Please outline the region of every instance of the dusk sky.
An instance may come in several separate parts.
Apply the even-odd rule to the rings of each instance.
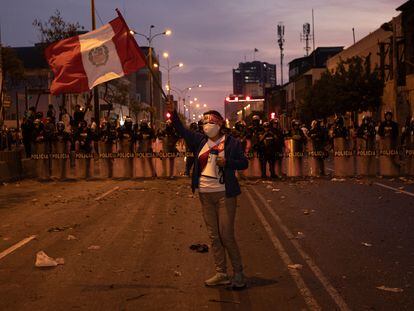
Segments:
[[[201,102],[222,111],[224,98],[232,91],[232,70],[246,57],[248,61],[253,59],[253,49],[257,48],[256,60],[277,64],[278,82],[280,73],[279,62],[279,49],[276,42],[276,27],[279,22],[283,22],[286,28],[285,41],[285,63],[304,54],[303,43],[299,41],[303,23],[311,21],[311,9],[315,9],[315,22],[316,46],[349,46],[352,42],[352,27],[355,27],[357,40],[378,28],[382,23],[399,14],[395,9],[405,0],[351,0],[347,1],[329,0],[306,1],[302,0],[283,1],[273,0],[206,0],[138,1],[126,0],[120,1],[96,0],[97,18],[97,26],[106,23],[116,16],[115,10],[117,6],[124,15],[130,27],[138,32],[147,33],[151,24],[156,26],[155,31],[162,31],[166,28],[173,29],[173,35],[169,37],[159,37],[154,40],[155,49],[160,55],[164,51],[169,51],[171,63],[183,61],[185,66],[174,71],[172,75],[172,86],[181,89],[199,83],[204,84],[203,88],[190,93],[192,97],[198,97]],[[12,0],[0,0],[0,19],[3,44],[13,46],[30,46],[38,41],[38,35],[32,25],[32,21],[36,18],[46,20],[56,9],[60,10],[65,20],[79,23],[89,30],[91,23],[89,1],[73,0],[40,0],[32,1]],[[143,38],[137,37],[139,45],[147,45]]]

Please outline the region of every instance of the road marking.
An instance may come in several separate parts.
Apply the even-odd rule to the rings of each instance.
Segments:
[[[121,187],[117,186],[112,189],[99,196],[96,199],[95,197],[95,201],[98,201],[107,196],[113,192],[119,189]]]
[[[32,236],[26,238],[17,243],[0,253],[0,259],[4,258],[5,257],[13,252],[19,248],[23,246],[31,241],[36,238],[36,235],[32,235]]]
[[[283,224],[281,219],[274,211],[263,196],[259,193],[256,189],[252,188],[253,192],[257,195],[259,199],[274,219],[284,233],[293,245],[297,251],[305,261],[314,274],[319,280],[327,292],[338,306],[340,310],[350,310],[346,303],[335,288],[332,285],[312,259],[302,248],[288,228]]]
[[[373,183],[376,185],[387,189],[396,191],[410,196],[414,196],[414,193],[413,193],[403,190],[389,186],[381,183],[375,182]]]
[[[252,197],[249,191],[246,191],[247,196],[256,213],[258,217],[265,229],[276,250],[283,261],[291,276],[295,282],[300,292],[306,303],[311,310],[321,310],[321,308],[306,285],[299,271],[287,268],[289,267],[287,266],[293,264],[293,262],[279,240],[274,233],[270,225]]]

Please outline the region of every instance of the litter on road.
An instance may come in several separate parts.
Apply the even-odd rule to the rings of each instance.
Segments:
[[[376,287],[377,289],[389,292],[399,293],[405,291],[401,288],[395,288],[387,287],[383,285],[381,286]]]
[[[342,178],[332,178],[331,181],[334,182],[343,182],[347,180],[343,178]]]
[[[43,251],[39,251],[36,255],[36,259],[35,266],[40,268],[47,267],[55,267],[58,265],[62,265],[64,264],[64,260],[63,258],[59,258],[53,259],[55,258],[50,257]]]
[[[100,246],[96,245],[92,245],[88,247],[88,250],[99,250],[100,248]]]
[[[193,244],[189,247],[192,251],[193,250],[200,253],[207,253],[209,251],[209,247],[205,244]]]
[[[303,265],[299,264],[292,264],[288,265],[289,270],[290,269],[299,270],[303,268]]]
[[[360,243],[364,246],[369,247],[373,246],[372,245],[372,244],[365,242]]]
[[[77,238],[73,235],[68,235],[67,240],[77,240]]]

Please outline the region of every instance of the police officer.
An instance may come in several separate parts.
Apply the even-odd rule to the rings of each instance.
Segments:
[[[402,130],[401,138],[401,142],[403,146],[404,145],[410,144],[412,136],[413,138],[414,136],[414,117],[408,117],[406,121],[405,125]]]
[[[322,124],[322,120],[312,120],[311,127],[309,131],[308,136],[312,143],[311,157],[316,161],[315,166],[316,173],[315,171],[316,176],[321,176],[325,175],[324,161],[325,155],[325,145],[327,141],[327,132],[325,128]]]
[[[390,111],[386,111],[384,115],[384,121],[380,124],[378,132],[380,137],[382,138],[389,137],[393,140],[392,141],[396,142],[398,137],[399,132],[398,127],[398,123],[397,123],[392,120],[394,114]]]
[[[38,118],[34,120],[34,129],[32,133],[32,139],[34,155],[41,157],[47,156],[46,141],[45,131],[43,122]],[[37,174],[38,178],[43,179],[49,179],[49,159],[41,158],[36,161],[37,170]],[[36,116],[40,116],[39,114]]]
[[[248,150],[248,138],[247,127],[245,121],[241,120],[240,120],[236,122],[234,128],[231,133],[234,137],[239,139],[242,145],[244,152],[247,152]]]
[[[271,178],[276,178],[275,169],[275,164],[277,144],[277,139],[275,135],[271,129],[271,126],[269,122],[264,122],[263,126],[264,132],[261,133],[259,137],[259,158],[261,166],[261,177],[266,179],[267,175],[266,172],[267,166],[267,162],[269,165],[269,169]]]
[[[252,118],[252,123],[250,127],[248,129],[248,134],[250,138],[251,142],[251,146],[252,148],[256,153],[259,152],[259,145],[260,135],[263,134],[264,130],[261,124],[261,120],[259,116],[255,114]]]
[[[372,119],[371,117],[367,116],[364,115],[362,119],[361,125],[358,127],[357,132],[356,134],[357,138],[362,139],[364,140],[366,145],[364,147],[365,150],[374,150],[375,148],[375,141],[376,133],[375,124]]]
[[[113,167],[114,159],[110,157],[114,151],[114,147],[117,141],[117,136],[116,123],[112,119],[110,123],[106,120],[103,120],[100,125],[99,143],[99,151],[103,156],[100,161],[100,175],[105,176],[109,178],[113,178]]]
[[[118,151],[128,156],[128,158],[122,159],[117,159],[117,161],[122,167],[123,173],[124,171],[123,177],[129,177],[129,178],[133,177],[134,165],[133,167],[134,159],[132,156],[134,152],[135,137],[133,129],[133,122],[130,117],[126,117],[123,125],[117,129],[118,134],[119,146]]]
[[[301,177],[303,174],[303,167],[304,143],[306,142],[306,138],[304,133],[300,126],[299,121],[295,119],[291,121],[291,127],[286,136],[285,139],[288,145],[289,153],[287,168],[287,175],[290,177]]]
[[[172,154],[172,153],[176,154],[178,151],[176,146],[178,141],[180,137],[178,133],[175,129],[172,124],[172,121],[168,119],[165,123],[165,129],[160,131],[157,133],[157,137],[163,141],[162,148],[163,152]],[[168,161],[169,163],[169,178],[173,178],[174,172],[175,156],[173,157],[169,157]]]
[[[66,157],[68,157],[70,150],[71,137],[69,133],[65,131],[65,126],[64,122],[60,121],[56,124],[56,130],[53,135],[52,140],[52,153],[59,158],[52,159],[52,175],[62,179],[66,178],[67,165],[68,161]]]
[[[339,115],[338,114],[335,118],[333,128],[332,138],[343,138],[348,139],[349,137],[349,132],[346,126],[345,127],[345,122],[343,116]]]
[[[91,160],[89,156],[92,152],[92,148],[93,136],[90,129],[87,125],[87,123],[85,120],[81,120],[76,130],[74,138],[75,144],[75,152],[82,155],[86,155],[86,158],[82,158],[78,159],[78,174],[82,177],[89,178],[90,176],[91,164]]]
[[[280,124],[279,119],[275,118],[270,120],[270,122],[271,130],[274,135],[276,139],[275,160],[275,172],[277,177],[282,178],[283,173],[282,172],[282,166],[284,147],[284,134],[282,128]]]
[[[154,130],[152,129],[146,120],[142,120],[140,124],[136,139],[137,139],[138,145],[138,152],[143,153],[153,154],[153,150],[152,145],[156,138]],[[152,177],[156,177],[157,176],[153,162],[152,157],[153,156],[149,157],[148,156],[148,161],[147,161],[150,167]]]

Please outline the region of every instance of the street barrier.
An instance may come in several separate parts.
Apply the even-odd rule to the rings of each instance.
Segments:
[[[304,176],[303,171],[303,162],[305,154],[304,151],[304,147],[303,143],[293,139],[285,140],[285,155],[287,164],[287,170],[286,175],[289,177],[300,177]]]
[[[355,158],[356,170],[356,176],[373,176],[377,175],[377,159],[376,155],[377,155],[375,148],[375,139],[357,138],[356,143],[356,154]]]
[[[338,138],[334,138],[333,154],[334,158],[334,175],[338,177],[347,177],[355,175],[354,168],[354,152],[352,146],[352,141],[341,137],[336,137]]]
[[[193,154],[185,152],[183,145],[179,145],[178,152],[169,153],[163,152],[162,143],[157,141],[149,148],[150,152],[144,152],[135,145],[116,143],[99,142],[92,149],[91,153],[70,151],[70,146],[60,143],[55,143],[49,148],[45,143],[36,143],[33,148],[34,152],[30,160],[26,159],[21,161],[21,168],[13,171],[16,176],[35,176],[41,180],[55,179],[59,180],[72,179],[134,178],[151,177],[167,177],[184,175],[187,157]],[[414,139],[407,141],[404,150],[397,150],[394,142],[385,140],[380,141],[379,149],[375,149],[375,141],[367,141],[363,139],[356,139],[355,142],[341,138],[335,138],[332,152],[328,153],[323,146],[315,146],[312,141],[308,141],[305,148],[304,144],[291,139],[285,141],[285,149],[279,161],[283,174],[288,177],[315,177],[324,175],[325,163],[330,154],[334,169],[333,175],[340,177],[381,175],[386,176],[396,176],[400,174],[414,176]],[[249,160],[249,168],[238,174],[242,177],[261,177],[259,154],[251,152],[246,155]],[[0,181],[4,179],[11,174],[10,166],[2,165],[0,169]],[[15,162],[18,157],[0,153],[3,158],[13,158]],[[276,175],[281,175],[278,171]]]
[[[380,140],[379,161],[379,174],[382,176],[391,177],[398,176],[400,172],[399,154],[400,154],[397,148],[397,142],[390,137],[385,137]]]

